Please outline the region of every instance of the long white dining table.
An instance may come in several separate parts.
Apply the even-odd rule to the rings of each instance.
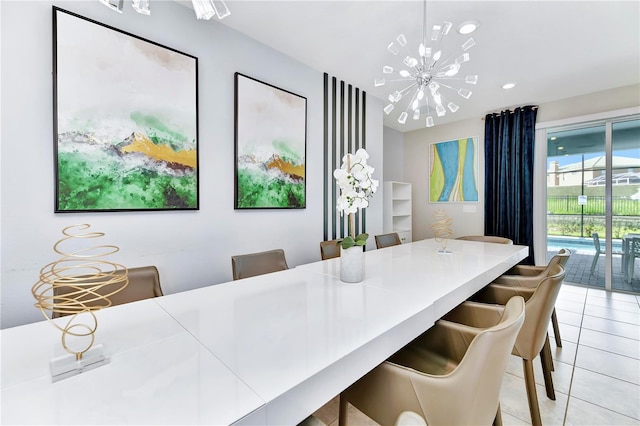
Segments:
[[[295,425],[428,328],[444,314],[528,255],[528,247],[455,240],[449,242],[450,255],[437,253],[438,244],[432,239],[365,252],[365,279],[358,285],[339,281],[339,259],[317,262],[278,272],[108,308],[96,313],[99,323],[96,338],[111,359],[107,365],[52,383],[48,361],[62,354],[59,331],[45,321],[2,330],[0,334],[1,358],[1,424],[188,424]]]

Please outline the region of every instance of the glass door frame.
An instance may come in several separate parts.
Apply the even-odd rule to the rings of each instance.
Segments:
[[[612,180],[611,176],[613,147],[612,132],[613,124],[619,122],[640,119],[640,107],[624,109],[554,121],[536,123],[536,134],[534,152],[534,255],[537,265],[546,265],[547,237],[547,154],[547,134],[555,131],[578,127],[585,127],[601,125],[605,125],[605,165],[608,172],[605,182],[605,224],[607,237],[605,241],[605,249],[607,253],[612,253],[612,228],[613,222],[612,199]],[[605,290],[612,290],[613,267],[612,256],[605,256]]]

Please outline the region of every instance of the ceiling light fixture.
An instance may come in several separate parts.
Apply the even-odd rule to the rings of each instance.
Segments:
[[[479,26],[479,22],[474,20],[470,20],[464,22],[459,25],[457,30],[459,34],[463,35],[467,35],[470,34],[476,30]]]
[[[506,90],[514,88],[516,85],[516,83],[512,82],[510,82],[503,85],[502,88]]]
[[[124,0],[100,0],[100,2],[114,11],[120,13],[122,13],[123,9],[123,4]]]
[[[192,3],[197,19],[202,19],[207,20],[211,19],[214,15],[218,15],[218,19],[223,19],[231,14],[224,0],[192,0]]]
[[[472,37],[468,39],[457,53],[444,58],[440,46],[443,39],[449,32],[452,26],[450,22],[433,26],[429,40],[427,39],[426,16],[426,0],[423,1],[423,39],[418,48],[418,58],[413,57],[407,47],[407,39],[402,33],[393,41],[386,48],[396,57],[402,47],[408,53],[402,61],[404,65],[397,73],[400,79],[375,78],[374,87],[384,86],[388,82],[409,82],[408,86],[392,92],[387,99],[391,102],[382,109],[388,115],[395,109],[401,99],[409,99],[405,109],[398,117],[399,124],[405,124],[411,109],[413,119],[418,120],[424,112],[426,116],[426,127],[434,126],[433,110],[438,117],[445,116],[447,109],[454,114],[459,109],[458,105],[446,98],[440,90],[444,88],[452,90],[464,99],[468,99],[473,93],[465,88],[455,88],[451,85],[461,81],[467,84],[477,84],[478,75],[469,75],[465,77],[456,77],[462,65],[470,60],[468,50],[476,44]],[[385,64],[382,74],[394,74],[394,67]],[[427,41],[434,45],[427,47]]]
[[[133,0],[132,2],[132,6],[138,13],[146,15],[150,15],[151,13],[149,6],[149,0]]]

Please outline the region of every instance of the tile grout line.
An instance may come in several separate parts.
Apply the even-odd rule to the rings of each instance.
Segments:
[[[567,420],[568,411],[569,405],[571,398],[571,393],[575,371],[577,358],[580,345],[580,340],[586,307],[587,298],[589,289],[586,290],[584,297],[584,301],[583,308],[581,316],[580,323],[576,345],[576,350],[574,356],[573,363],[571,371],[571,377],[567,394],[567,401],[565,407],[563,421],[563,425],[565,425]]]

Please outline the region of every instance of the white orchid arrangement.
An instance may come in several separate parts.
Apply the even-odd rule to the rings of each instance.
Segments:
[[[354,236],[355,221],[354,214],[360,209],[366,208],[369,204],[369,200],[377,190],[379,182],[371,177],[375,169],[367,164],[367,160],[369,156],[365,149],[357,149],[355,154],[347,154],[343,157],[341,168],[334,170],[334,177],[340,189],[340,195],[337,200],[337,210],[342,214],[346,213],[349,217],[349,236],[339,241],[344,250],[355,245],[362,246],[366,244],[368,234],[364,233]]]

